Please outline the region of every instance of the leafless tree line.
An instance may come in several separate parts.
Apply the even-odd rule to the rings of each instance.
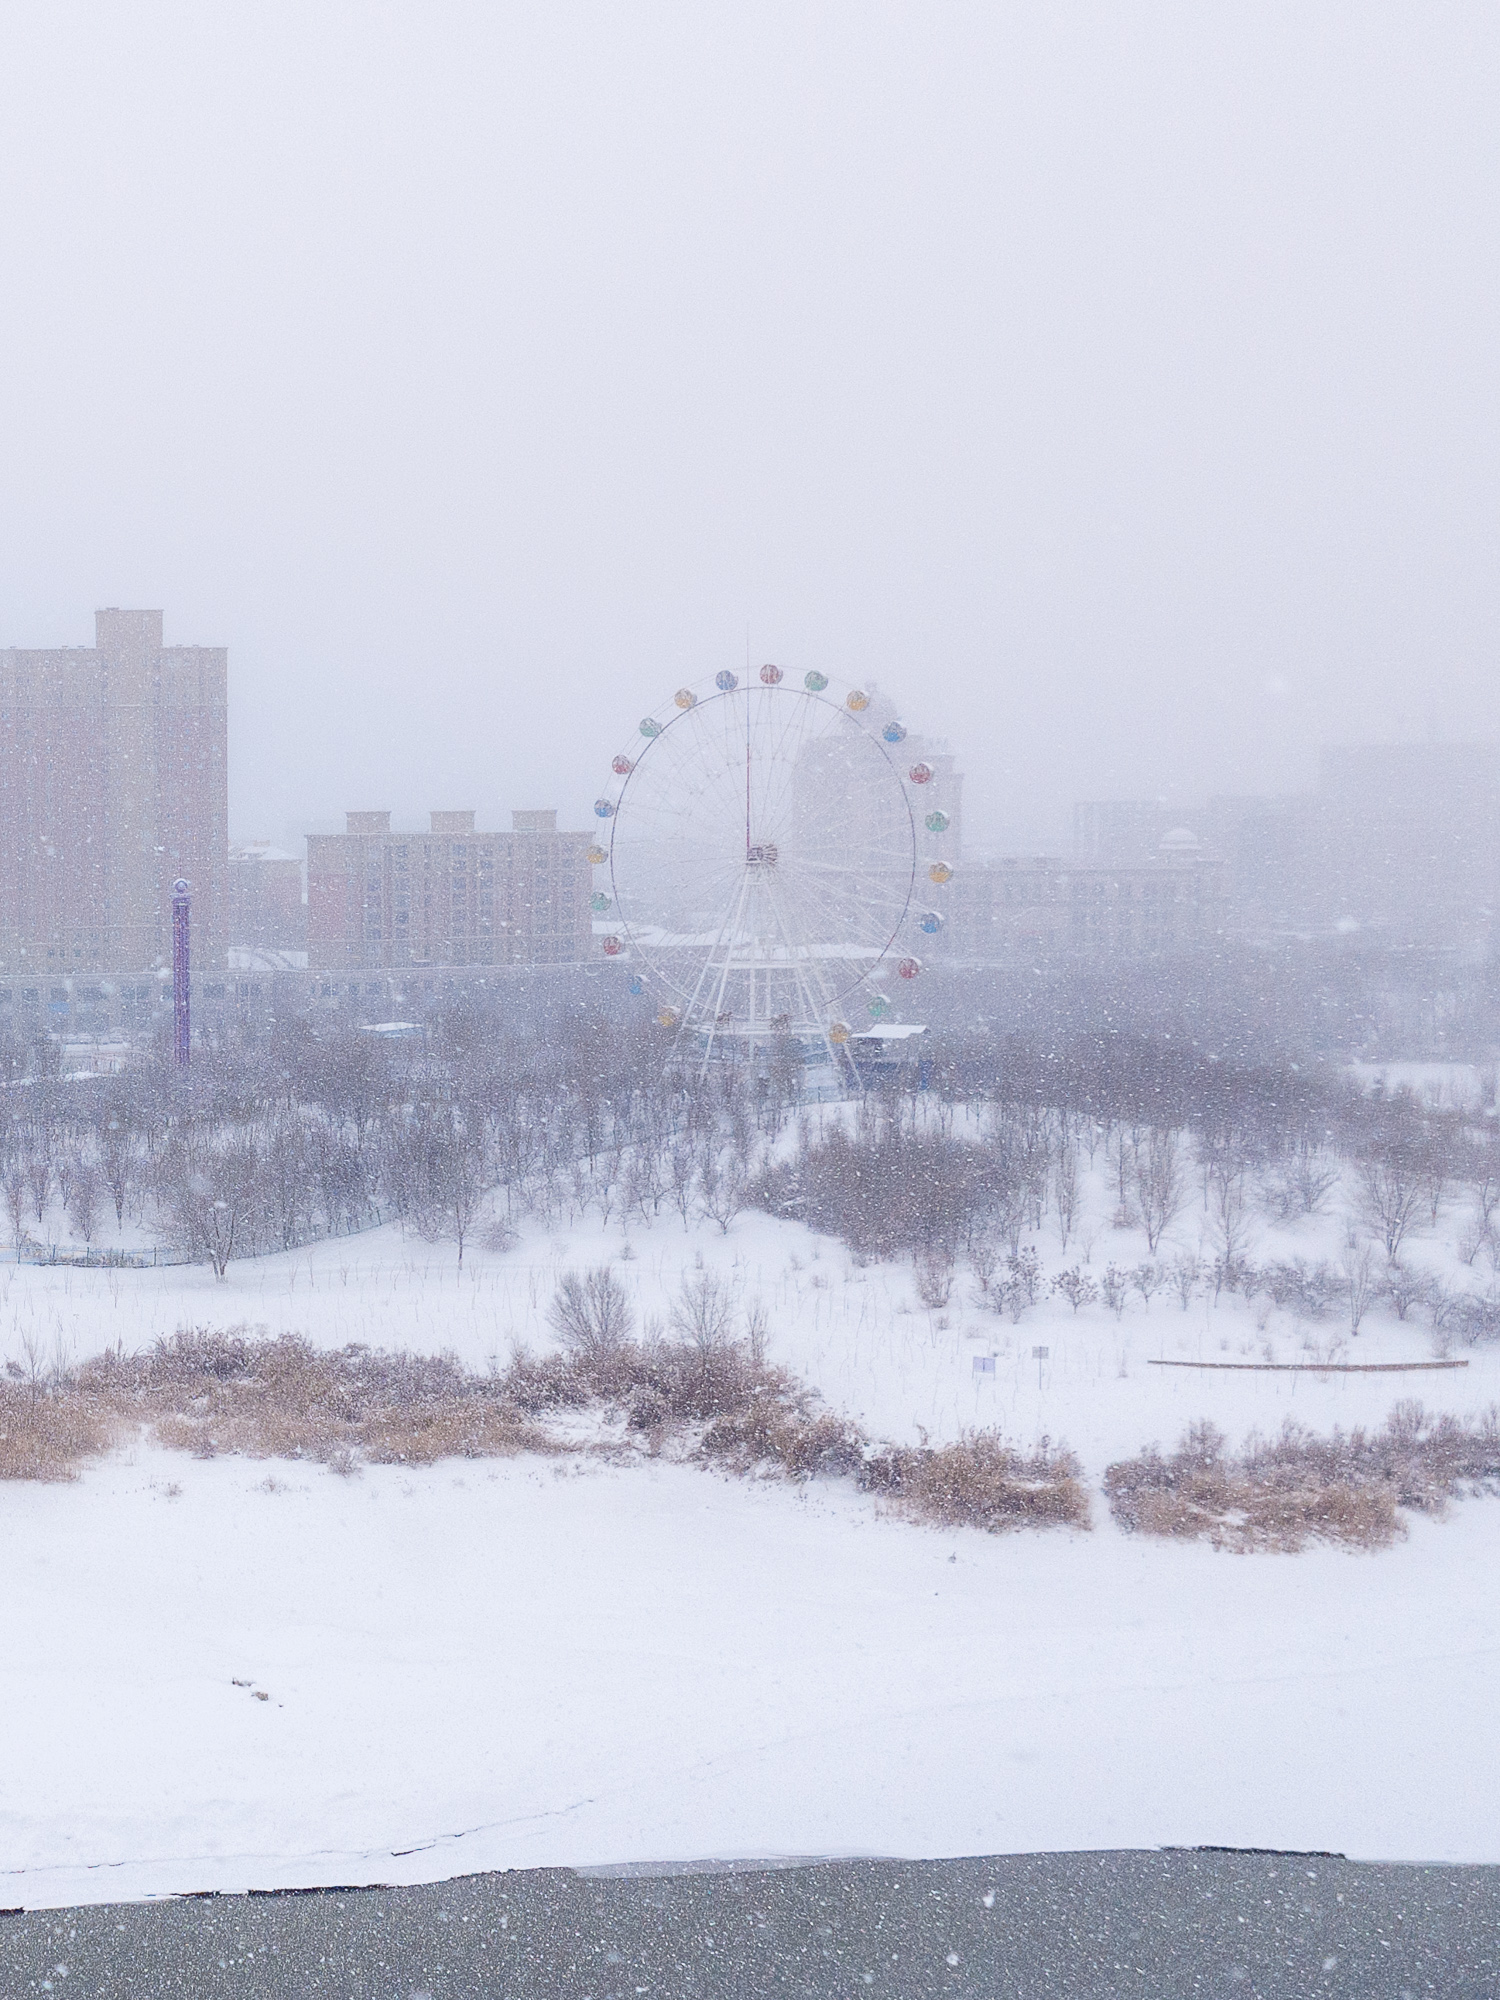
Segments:
[[[600,1021],[582,1020],[568,1031],[393,1045],[351,1029],[322,1039],[294,1029],[275,1045],[198,1062],[187,1081],[147,1068],[118,1078],[27,1080],[0,1093],[0,1191],[17,1253],[36,1255],[61,1236],[88,1247],[133,1225],[139,1235],[224,1273],[231,1260],[398,1218],[426,1238],[453,1242],[460,1262],[476,1228],[501,1232],[522,1213],[553,1223],[595,1209],[607,1220],[707,1219],[726,1231],[746,1201],[757,1160],[781,1129],[788,1111],[786,1079],[725,1069],[705,1079],[663,1074],[658,1049],[641,1047]]]

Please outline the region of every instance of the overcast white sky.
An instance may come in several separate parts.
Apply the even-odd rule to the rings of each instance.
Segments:
[[[164,605],[169,639],[230,645],[234,830],[283,836],[361,806],[476,806],[491,824],[512,807],[556,803],[580,825],[611,752],[665,691],[750,655],[878,680],[916,728],[948,736],[968,772],[971,830],[1022,843],[1061,825],[1072,799],[1305,784],[1320,738],[1500,734],[1496,326],[1500,13],[1490,4],[872,4],[537,4],[0,2],[0,644],[90,643],[96,604]]]

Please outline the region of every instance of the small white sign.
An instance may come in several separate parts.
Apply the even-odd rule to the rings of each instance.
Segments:
[[[1032,1358],[1038,1360],[1045,1360],[1050,1358],[1050,1347],[1043,1345],[1033,1346],[1032,1353]]]
[[[973,1361],[973,1374],[978,1375],[993,1376],[997,1370],[994,1356],[974,1356]]]

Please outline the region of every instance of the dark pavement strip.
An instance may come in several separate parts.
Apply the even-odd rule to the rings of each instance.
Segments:
[[[472,1995],[518,2000],[781,2000],[984,1996],[984,2000],[1493,2000],[1500,1996],[1500,1869],[1352,1863],[1338,1857],[1198,1849],[908,1861],[710,1864],[667,1870],[540,1870],[470,1876],[421,1887],[277,1892],[9,1914],[0,1919],[0,1997],[10,2000],[46,1993],[82,2000],[469,2000]]]

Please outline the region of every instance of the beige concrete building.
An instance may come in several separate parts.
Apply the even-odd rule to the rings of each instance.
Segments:
[[[558,830],[555,810],[514,812],[510,832],[476,831],[474,811],[433,812],[427,833],[392,832],[387,811],[349,812],[345,834],[308,836],[308,964],[329,970],[434,965],[450,967],[565,963],[591,958],[589,835]]]
[[[299,950],[305,948],[307,927],[301,862],[293,855],[278,850],[265,840],[235,843],[228,855],[227,943],[252,949]]]
[[[1086,866],[1054,856],[1012,857],[964,866],[951,884],[951,919],[944,933],[944,955],[986,963],[1062,954],[1088,958],[1170,956],[1214,942],[1223,924],[1221,871],[1204,857],[1201,844],[1190,830],[1175,827],[1160,841],[1155,859],[1136,866]]]
[[[164,646],[161,610],[98,610],[93,647],[0,650],[0,971],[21,978],[142,972],[169,961],[171,883],[183,876],[192,884],[195,961],[201,965],[222,964],[227,840],[227,652],[223,647]]]

